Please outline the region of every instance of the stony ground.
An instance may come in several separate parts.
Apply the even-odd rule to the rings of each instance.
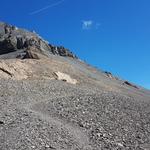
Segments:
[[[67,83],[67,82],[53,79],[37,78],[31,78],[22,80],[18,80],[13,78],[1,78],[0,81],[0,150],[150,150],[150,98],[149,91],[142,89],[137,89],[120,84],[123,82],[109,78],[100,72],[99,73],[93,68],[81,62],[68,60],[68,66],[71,65],[74,70],[69,74],[74,77],[80,82],[76,85]],[[57,64],[56,71],[62,66]],[[62,62],[67,60],[57,59]],[[69,71],[63,70],[68,73]]]

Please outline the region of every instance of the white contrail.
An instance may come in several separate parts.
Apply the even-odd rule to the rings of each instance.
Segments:
[[[33,15],[41,12],[45,10],[58,5],[65,1],[66,0],[61,0],[57,2],[50,5],[44,7],[35,11],[31,12],[30,15]]]

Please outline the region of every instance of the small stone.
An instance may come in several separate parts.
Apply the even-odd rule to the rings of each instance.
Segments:
[[[119,143],[117,143],[118,146],[123,147],[123,144]]]
[[[0,121],[0,125],[3,124],[5,123],[2,121]]]
[[[50,146],[46,144],[45,147],[47,148],[51,147]]]
[[[34,149],[36,147],[34,145],[30,147]]]

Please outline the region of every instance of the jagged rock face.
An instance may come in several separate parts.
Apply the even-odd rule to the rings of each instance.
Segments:
[[[75,58],[77,58],[74,54],[67,49],[61,46],[53,46],[48,43],[35,33],[27,31],[22,29],[18,29],[17,27],[9,25],[4,23],[0,23],[0,55],[5,54],[12,52],[18,51],[20,50],[26,50],[33,47],[34,48],[35,48],[42,54],[48,56],[51,54],[63,56]],[[21,51],[19,52],[22,53]]]

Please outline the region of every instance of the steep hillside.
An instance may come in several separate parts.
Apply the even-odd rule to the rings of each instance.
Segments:
[[[71,52],[63,47],[53,46],[46,42],[36,34],[4,23],[0,23],[0,150],[150,150],[150,91],[142,88],[127,81],[121,80],[114,76],[109,72],[100,71],[85,63],[80,60]]]

